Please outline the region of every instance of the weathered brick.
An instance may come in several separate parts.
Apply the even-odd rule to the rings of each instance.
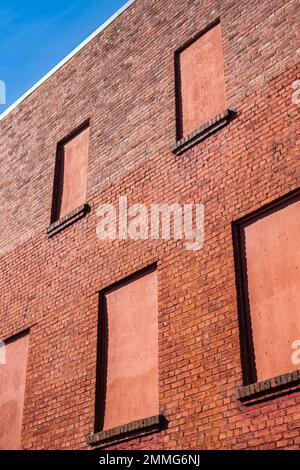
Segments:
[[[158,297],[159,323],[160,412],[169,421],[168,429],[114,446],[120,449],[178,449],[191,448],[216,449],[299,448],[300,441],[291,430],[299,418],[299,392],[246,406],[236,399],[236,391],[242,380],[231,223],[299,187],[299,134],[296,118],[299,109],[291,100],[291,85],[299,76],[295,46],[297,39],[296,10],[298,6],[294,0],[277,1],[157,0],[137,1],[0,122],[0,150],[1,172],[0,213],[1,294],[0,337],[4,339],[30,327],[30,338],[22,442],[25,449],[87,449],[86,437],[93,431],[94,417],[97,344],[98,291],[157,261],[159,281]],[[232,122],[178,157],[170,150],[176,140],[174,77],[174,51],[219,16],[222,24],[227,103],[238,113]],[[103,203],[117,203],[120,195],[127,195],[130,203],[205,203],[205,242],[202,251],[187,252],[180,241],[98,241],[96,234],[96,208]],[[87,202],[92,209],[87,215],[49,239],[46,233],[50,223],[56,144],[87,120],[91,120]],[[276,419],[287,416],[286,428],[277,429]]]

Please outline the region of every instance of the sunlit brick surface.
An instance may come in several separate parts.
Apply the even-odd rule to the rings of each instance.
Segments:
[[[291,83],[299,77],[296,52],[298,3],[293,0],[279,1],[137,0],[130,8],[36,91],[0,122],[0,154],[1,166],[0,216],[1,290],[0,337],[7,338],[31,325],[22,438],[22,446],[27,449],[88,449],[87,437],[94,429],[98,316],[98,292],[157,261],[158,307],[159,410],[169,422],[169,429],[117,445],[121,449],[180,449],[184,448],[233,449],[298,448],[300,443],[299,429],[300,397],[299,392],[246,407],[236,399],[236,389],[243,384],[242,375],[231,223],[298,187],[300,178],[297,106],[291,100]],[[237,118],[229,125],[178,157],[169,150],[176,140],[174,68],[174,52],[218,17],[221,17],[227,104],[237,110]],[[127,195],[130,203],[205,203],[205,242],[202,251],[190,252],[184,249],[181,241],[99,241],[96,235],[96,208],[104,203],[118,204],[119,195]],[[90,118],[90,136],[87,198],[93,209],[88,215],[49,240],[46,234],[50,219],[55,159],[57,143]]]

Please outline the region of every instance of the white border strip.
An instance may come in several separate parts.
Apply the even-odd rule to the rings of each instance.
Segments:
[[[3,112],[0,116],[0,121],[3,119],[14,109],[30,95],[42,84],[58,70],[64,65],[75,55],[82,49],[100,33],[106,28],[119,16],[136,1],[134,0],[130,0],[122,7],[112,16],[105,22],[93,33],[78,46],[43,77],[24,94],[16,101]]]

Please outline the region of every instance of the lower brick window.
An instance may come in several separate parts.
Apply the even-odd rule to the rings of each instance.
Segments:
[[[152,432],[161,426],[161,418],[159,414],[158,377],[158,327],[157,304],[157,272],[156,267],[151,267],[105,290],[100,293],[99,320],[99,343],[95,431],[88,439],[89,444],[99,444],[118,439],[139,433]]]
[[[277,393],[284,389],[298,388],[300,380],[300,353],[296,350],[300,345],[300,252],[299,248],[300,232],[300,193],[293,193],[251,216],[240,221],[234,225],[235,248],[241,335],[242,358],[244,373],[244,386],[239,389],[238,396],[241,400],[271,393]]]
[[[28,349],[29,343],[29,333],[26,332],[8,340],[1,344],[0,377],[0,450],[17,450],[21,448],[21,436],[24,400]]]

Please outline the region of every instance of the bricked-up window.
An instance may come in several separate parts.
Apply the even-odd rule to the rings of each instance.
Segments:
[[[245,371],[245,382],[252,383],[269,379],[299,369],[300,364],[293,360],[293,343],[300,338],[300,251],[299,247],[300,233],[300,199],[297,195],[255,215],[247,219],[236,227],[237,257],[237,272],[240,296],[241,323],[243,342],[242,346]]]
[[[158,323],[157,300],[157,273],[156,268],[152,268],[133,276],[111,288],[100,293],[99,324],[99,353],[96,422],[96,431],[103,431],[139,420],[158,415],[159,402],[158,395]]]
[[[178,51],[176,55],[177,101],[177,114],[178,118],[177,127],[177,139],[188,136],[193,132],[209,121],[225,111],[226,107],[226,102],[224,78],[224,63],[222,41],[221,23],[217,23],[196,39],[188,44]]]
[[[15,450],[20,449],[24,399],[26,375],[27,357],[28,353],[29,337],[28,332],[23,334],[5,342],[5,364],[0,363],[0,450]]]
[[[57,150],[57,154],[55,176],[52,216],[51,222],[55,222],[79,207],[86,203],[87,176],[88,166],[89,132],[89,127],[85,126],[65,140],[59,143]]]

